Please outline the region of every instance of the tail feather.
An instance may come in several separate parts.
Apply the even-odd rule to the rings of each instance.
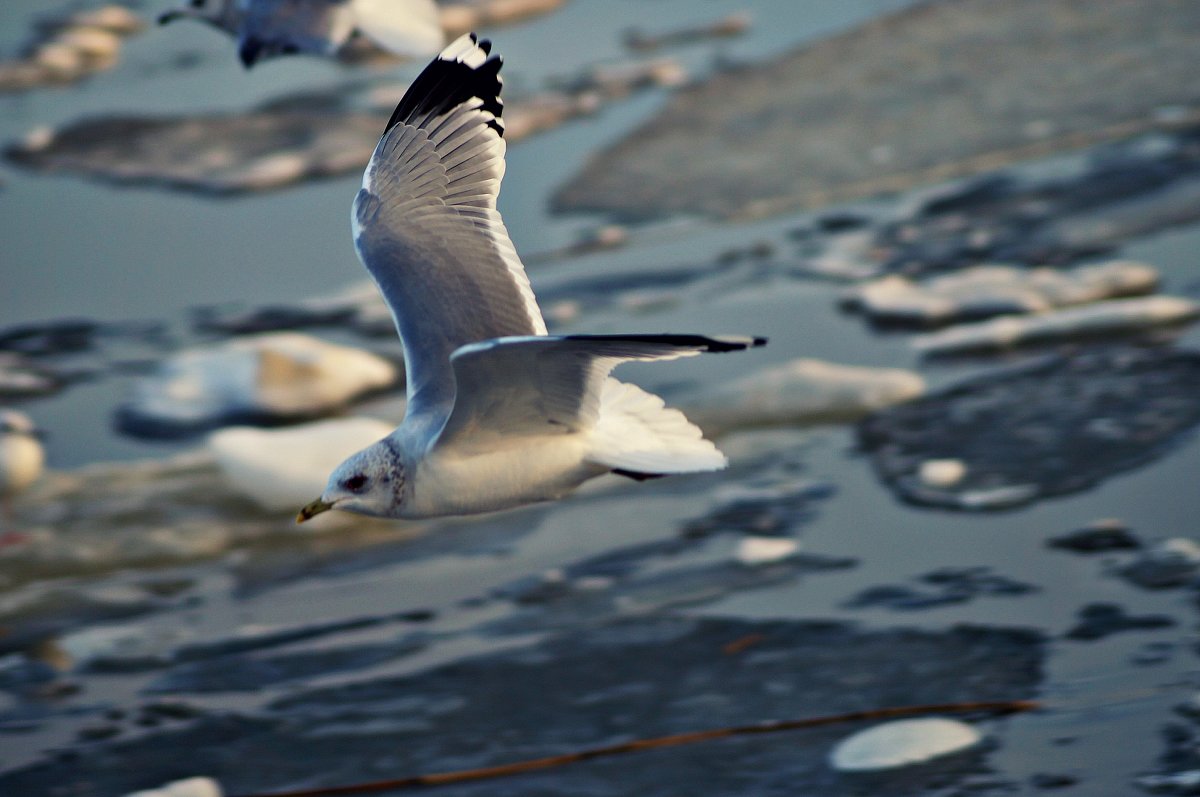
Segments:
[[[633,385],[609,378],[602,387],[599,417],[593,432],[592,450],[588,460],[614,470],[645,474],[685,473],[718,470],[727,466],[727,460],[711,441],[704,439],[701,430],[690,422],[679,410],[666,407],[662,399]]]

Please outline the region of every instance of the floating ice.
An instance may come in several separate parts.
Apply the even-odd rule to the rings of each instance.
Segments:
[[[933,759],[962,751],[976,746],[983,737],[975,728],[960,721],[941,718],[923,718],[897,721],[878,725],[855,734],[841,741],[830,754],[830,765],[841,772],[863,772],[884,770],[924,763]]]
[[[232,427],[209,435],[208,445],[231,489],[248,497],[268,511],[296,510],[321,492],[331,471],[348,456],[389,434],[396,425],[369,418],[352,417],[326,420],[285,429],[267,430],[245,427]]]
[[[983,322],[958,325],[942,331],[918,336],[914,340],[915,347],[926,355],[942,355],[997,350],[1035,343],[1137,333],[1157,328],[1184,324],[1200,317],[1200,305],[1189,299],[1167,296],[1154,296],[1141,298],[1120,299],[1028,316],[1006,316]]]
[[[13,397],[18,398],[51,394],[62,386],[64,380],[49,370],[16,353],[0,351],[0,399]]]
[[[727,15],[715,21],[689,26],[660,33],[648,33],[638,29],[628,29],[623,36],[625,46],[632,50],[656,50],[664,47],[684,45],[711,38],[722,38],[738,36],[748,31],[752,21],[751,15],[745,11],[739,11]]]
[[[1063,535],[1051,538],[1046,542],[1049,547],[1069,550],[1079,553],[1091,553],[1127,549],[1138,549],[1143,545],[1126,523],[1116,518],[1103,518],[1092,522],[1083,527]]]
[[[750,566],[767,564],[783,560],[795,554],[800,548],[799,542],[793,539],[776,537],[745,537],[739,543],[735,552],[734,557],[739,563]]]
[[[1200,407],[1194,399],[1200,387],[1200,354],[1166,348],[1109,346],[1085,349],[1066,355],[1043,356],[1016,366],[998,368],[938,392],[873,414],[860,424],[860,438],[880,477],[905,499],[918,503],[970,510],[1000,509],[1088,488],[1119,472],[1144,465],[1163,453],[1200,421]],[[933,484],[921,471],[929,460],[958,459],[966,466],[962,477],[952,483]]]
[[[1147,589],[1160,589],[1181,586],[1195,580],[1200,574],[1200,544],[1189,538],[1176,537],[1164,540],[1145,550],[1134,560],[1120,569],[1120,574],[1132,583]]]
[[[24,57],[0,62],[0,93],[23,91],[46,85],[72,83],[116,65],[123,39],[140,31],[144,26],[143,21],[131,11],[119,5],[109,5],[88,11],[83,11],[58,19],[51,19],[41,24],[39,33],[26,45]]]
[[[899,275],[890,275],[867,283],[852,290],[845,301],[877,321],[918,325],[936,325],[958,320],[1005,314],[1040,313],[1059,307],[1151,293],[1158,285],[1158,272],[1150,266],[1132,261],[1113,261],[1066,271],[1049,268],[1025,269],[1001,265],[979,266],[919,283]]]
[[[136,668],[152,664],[162,665],[170,660],[170,638],[161,634],[152,636],[144,626],[137,624],[99,625],[90,626],[63,636],[57,640],[58,647],[65,655],[70,665],[78,669],[85,669],[98,665],[110,670],[119,667]]]
[[[489,29],[506,24],[511,24],[532,17],[548,13],[560,7],[566,0],[457,0],[442,5],[440,15],[441,25],[450,37],[474,30]]]
[[[924,484],[935,487],[948,487],[958,483],[966,476],[967,470],[965,463],[958,459],[932,459],[924,462],[919,466],[918,477]]]
[[[686,414],[709,432],[742,427],[852,421],[878,409],[917,397],[925,391],[925,384],[920,376],[907,370],[855,367],[802,358],[755,372],[741,379],[726,383],[704,394],[681,401]]]
[[[226,195],[273,190],[304,181],[361,171],[373,152],[395,100],[385,109],[364,107],[393,96],[395,91],[343,85],[314,101],[316,95],[279,99],[238,113],[210,113],[182,115],[106,115],[79,119],[54,129],[39,128],[25,139],[4,148],[6,160],[34,170],[72,173],[123,184],[148,184],[206,194]],[[671,62],[584,76],[586,88],[541,92],[505,108],[505,139],[513,141],[595,111],[606,101],[679,78],[679,66]],[[0,66],[0,89],[5,78]]]
[[[400,370],[392,363],[369,352],[329,343],[298,333],[275,333],[239,339],[215,346],[186,351],[163,364],[158,373],[136,384],[131,398],[119,411],[119,424],[128,432],[153,435],[179,434],[239,420],[264,421],[297,420],[316,416],[333,410],[366,393],[395,384]]]
[[[1200,768],[1167,774],[1152,774],[1139,777],[1135,781],[1137,785],[1149,792],[1158,794],[1179,795],[1195,795],[1200,788]]]
[[[1121,606],[1111,603],[1091,603],[1079,610],[1077,614],[1080,621],[1063,635],[1070,640],[1092,641],[1104,638],[1116,633],[1140,630],[1151,630],[1175,627],[1176,622],[1171,616],[1162,614],[1132,615],[1126,612]]]
[[[158,788],[138,791],[127,795],[126,797],[222,797],[223,792],[217,781],[206,777],[194,777],[172,782]]]

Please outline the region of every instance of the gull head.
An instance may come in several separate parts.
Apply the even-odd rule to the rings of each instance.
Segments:
[[[379,517],[397,517],[402,505],[406,483],[404,466],[397,445],[389,438],[385,438],[349,457],[333,471],[321,496],[301,509],[296,519],[296,523],[302,523],[317,515],[332,509]]]

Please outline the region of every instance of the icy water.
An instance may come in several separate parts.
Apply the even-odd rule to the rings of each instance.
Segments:
[[[57,676],[72,689],[56,692],[22,673],[23,652],[0,662],[0,793],[113,795],[193,774],[216,774],[238,792],[326,784],[493,763],[645,735],[879,705],[1010,697],[1042,700],[1040,712],[980,724],[988,746],[951,766],[869,781],[836,778],[822,763],[830,745],[850,728],[633,759],[451,793],[781,793],[870,794],[1043,793],[1059,775],[1063,794],[1135,794],[1134,778],[1160,769],[1166,727],[1188,723],[1174,711],[1200,691],[1194,587],[1146,590],[1112,574],[1135,554],[1081,555],[1047,548],[1046,541],[1102,518],[1119,518],[1145,543],[1173,537],[1198,538],[1200,442],[1190,433],[1163,455],[1087,490],[1002,512],[952,513],[902,504],[876,477],[848,425],[739,434],[725,441],[735,467],[726,475],[600,487],[567,502],[476,520],[405,529],[394,538],[279,540],[203,563],[48,582],[43,593],[162,597],[137,619],[88,624],[86,608],[53,615],[76,633],[58,642],[80,665]],[[72,317],[165,324],[168,350],[197,341],[187,319],[196,306],[295,302],[363,279],[349,242],[348,205],[360,178],[338,178],[245,198],[215,199],[3,169],[0,327]],[[772,338],[765,351],[631,370],[631,379],[666,392],[718,382],[803,355],[845,364],[915,368],[934,386],[953,383],[976,365],[921,363],[904,334],[878,333],[836,309],[839,285],[766,276],[641,310],[619,305],[584,314],[579,331],[647,330],[749,332]],[[630,247],[579,258],[537,257],[566,246],[598,220],[548,216],[547,196],[588,157],[655,112],[664,94],[653,89],[510,147],[501,210],[540,292],[589,274],[666,270],[712,261],[718,252],[783,240],[810,215],[724,226],[688,221],[635,232]],[[89,114],[239,109],[295,90],[332,87],[356,75],[351,69],[301,58],[242,72],[227,39],[198,25],[149,30],[127,42],[119,66],[80,85],[0,98],[0,137],[6,141]],[[748,7],[755,21],[748,36],[669,50],[700,75],[718,58],[752,63],[898,7],[896,2],[810,2],[798,20],[793,2],[570,0],[559,12],[490,33],[505,56],[506,86],[526,93],[579,64],[624,58],[619,33],[632,24],[660,32]],[[56,469],[190,450],[198,441],[145,442],[116,435],[110,417],[133,376],[113,367],[57,395],[22,405],[50,433],[49,460]],[[1117,253],[1160,268],[1164,293],[1198,296],[1200,228],[1192,225],[1130,240]],[[754,535],[756,512],[782,513],[783,535],[800,541],[804,558],[750,578],[730,567],[740,534]],[[856,596],[886,584],[936,596],[939,570],[1000,577],[1009,590],[973,586],[921,608],[853,607]],[[1082,608],[1117,603],[1130,617],[1165,616],[1175,625],[1113,633],[1096,640],[1067,638]],[[740,526],[682,544],[685,529],[736,499],[738,490],[764,489],[772,496]],[[10,0],[0,7],[0,40],[11,53],[44,4]],[[630,651],[604,667],[570,655],[595,629],[599,650]],[[820,655],[782,652],[820,635],[805,623],[837,622]],[[194,715],[151,722],[154,704],[165,701]],[[749,639],[744,666],[721,646]],[[152,359],[163,351],[133,347],[115,358]],[[1036,643],[999,637],[1013,629],[1035,631]],[[963,624],[984,629],[966,641],[952,635]],[[303,631],[293,639],[269,639],[272,628]],[[668,668],[678,638],[679,678]],[[491,691],[471,687],[504,674]],[[1195,328],[1180,343],[1200,344]]]

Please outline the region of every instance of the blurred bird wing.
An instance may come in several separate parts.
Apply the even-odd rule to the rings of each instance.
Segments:
[[[240,40],[244,46],[249,42],[269,42],[288,45],[299,52],[315,54],[333,54],[350,38],[354,28],[354,17],[350,9],[349,0],[255,0],[246,5],[246,13],[240,31]]]
[[[355,28],[383,48],[397,55],[406,56],[426,56],[437,52],[446,43],[437,5],[433,0],[352,0],[350,6]]]

